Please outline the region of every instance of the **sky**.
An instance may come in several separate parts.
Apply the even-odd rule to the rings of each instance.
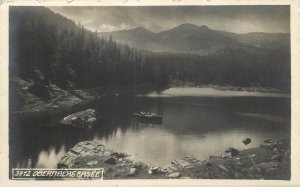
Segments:
[[[159,32],[173,28],[184,23],[189,23],[201,26],[202,25],[207,25],[210,29],[219,30],[237,33],[260,32],[268,32],[272,33],[283,32],[290,32],[290,13],[289,6],[280,6],[270,5],[264,6],[260,5],[252,6],[234,6],[188,6],[142,7],[99,7],[48,7],[53,11],[82,24],[89,30],[101,32],[108,32],[117,30],[130,29],[141,26],[153,32]]]

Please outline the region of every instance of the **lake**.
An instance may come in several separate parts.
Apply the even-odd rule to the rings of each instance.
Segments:
[[[138,161],[143,161],[148,164],[156,166],[163,166],[169,164],[172,160],[181,158],[189,155],[201,159],[207,159],[212,155],[220,155],[226,149],[230,147],[241,149],[256,147],[265,139],[272,138],[290,138],[290,95],[278,93],[264,93],[256,92],[216,90],[211,88],[172,88],[159,92],[136,95],[120,95],[100,104],[96,103],[89,107],[97,110],[102,117],[92,129],[79,129],[63,126],[58,123],[64,116],[57,116],[57,125],[48,125],[46,121],[38,124],[21,124],[24,128],[11,124],[10,129],[10,168],[54,168],[61,157],[80,141],[95,140],[100,140],[103,144],[132,155],[128,158]],[[155,124],[136,119],[132,114],[141,111],[155,112],[163,117],[161,124]],[[253,141],[247,146],[240,141],[248,136]]]

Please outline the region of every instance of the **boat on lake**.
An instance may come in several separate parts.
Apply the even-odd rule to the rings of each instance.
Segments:
[[[147,120],[161,121],[163,117],[158,115],[154,113],[148,112],[140,112],[138,113],[137,113],[132,114],[138,118],[138,119]]]

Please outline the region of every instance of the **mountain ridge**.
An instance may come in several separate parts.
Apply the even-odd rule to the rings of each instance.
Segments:
[[[108,32],[102,32],[98,33],[99,36],[104,37],[112,36],[117,42],[145,50],[156,52],[186,53],[191,54],[205,55],[218,53],[218,51],[228,48],[235,47],[244,47],[246,46],[260,48],[268,48],[266,49],[281,47],[289,47],[289,33],[273,33],[255,32],[251,32],[244,34],[230,32],[210,29],[207,25],[198,26],[194,24],[184,23],[165,31],[157,32],[153,32],[143,27],[139,27],[131,29]]]
[[[273,32],[275,33],[267,32],[258,31],[243,33],[238,33],[222,30],[211,29],[211,28],[206,25],[198,25],[190,23],[183,23],[176,26],[166,30],[164,30],[157,32],[151,31],[151,30],[144,27],[145,26],[140,26],[129,29],[123,29],[111,31],[103,32],[98,32],[101,33],[109,33],[121,31],[128,31],[138,29],[143,29],[156,34],[163,32],[168,31],[180,26],[189,25],[199,27],[205,27],[209,29],[210,30],[225,32],[229,33],[233,33],[239,35],[245,35],[254,33],[265,34],[291,34],[288,32]]]

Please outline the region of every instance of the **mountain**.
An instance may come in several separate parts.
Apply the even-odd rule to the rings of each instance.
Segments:
[[[99,35],[103,37],[108,37],[112,36],[117,42],[141,49],[156,52],[185,53],[201,55],[205,55],[214,54],[224,50],[225,49],[250,48],[246,50],[253,50],[254,46],[259,52],[260,48],[267,49],[289,47],[289,34],[285,33],[255,33],[239,34],[228,32],[213,30],[205,25],[199,26],[187,23],[188,24],[182,24],[172,29],[156,33],[150,31],[142,27],[140,27],[128,30],[124,30],[109,32],[100,32]]]
[[[217,31],[218,33],[223,35],[226,36],[237,39],[240,42],[246,45],[252,46],[260,48],[265,48],[269,49],[280,48],[284,47],[289,48],[290,46],[290,34],[288,33],[270,33],[258,32],[254,32],[243,34],[238,34],[227,32],[221,31]]]
[[[16,88],[23,88],[29,92],[40,95],[42,99],[46,99],[52,95],[46,89],[53,84],[62,89],[76,89],[109,86],[109,87],[118,86],[154,85],[159,87],[166,86],[174,81],[182,81],[192,83],[196,85],[204,85],[213,84],[217,85],[248,86],[270,87],[290,91],[290,51],[288,45],[284,46],[289,40],[288,34],[276,34],[252,33],[243,35],[221,31],[212,30],[206,26],[200,26],[189,24],[183,24],[169,30],[158,33],[154,33],[142,27],[138,28],[107,33],[98,33],[87,30],[81,25],[77,25],[72,21],[43,7],[14,7],[10,8],[9,54],[10,64],[9,68],[11,81],[22,79],[31,84],[31,89],[21,86]],[[115,40],[135,46],[135,48],[118,44]],[[104,39],[98,35],[102,35],[110,39]],[[154,53],[158,51],[168,53]]]
[[[121,42],[123,41],[127,43],[128,42],[132,45],[133,45],[138,42],[144,42],[148,40],[154,39],[155,35],[156,34],[148,30],[143,27],[138,27],[130,30],[125,30],[115,31],[113,35],[116,36],[118,36],[118,39],[119,37]],[[109,36],[112,35],[110,32],[106,32],[108,33],[101,33],[101,35]]]

